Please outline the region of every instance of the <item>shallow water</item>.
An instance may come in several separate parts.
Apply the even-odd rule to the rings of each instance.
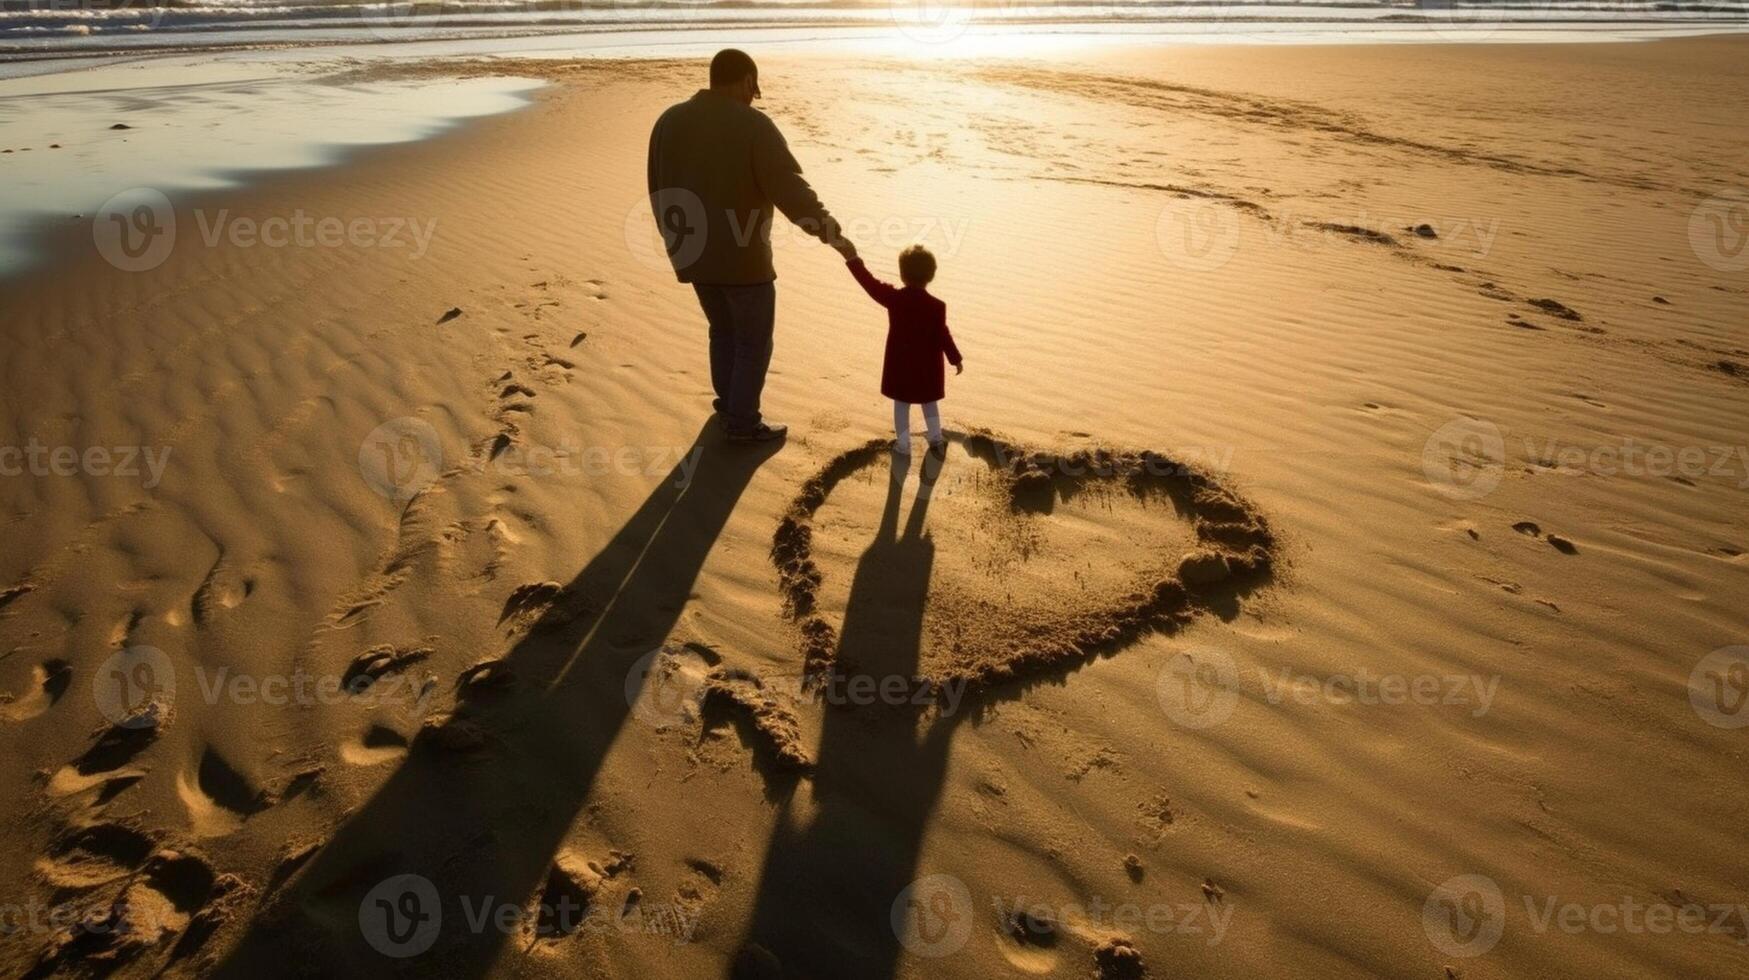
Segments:
[[[670,0],[334,0],[327,2],[250,2],[246,0],[197,0],[172,7],[130,2],[100,9],[49,3],[0,12],[0,56],[27,57],[74,52],[312,44],[392,42],[564,33],[669,32],[733,28],[878,29],[926,44],[954,37],[968,30],[1061,28],[1068,33],[1101,32],[1228,36],[1271,35],[1325,25],[1321,33],[1407,27],[1423,39],[1440,40],[1446,32],[1470,33],[1534,24],[1740,29],[1749,23],[1749,5],[1740,0],[1670,2],[1583,0],[1480,4],[1464,0],[1425,0],[1421,2],[1209,2],[1205,0],[1130,3],[1017,0],[894,0],[839,4],[746,0],[701,3]]]
[[[0,81],[0,151],[0,190],[0,272],[16,271],[30,261],[29,231],[45,222],[93,220],[116,195],[131,194],[131,199],[169,199],[183,192],[239,185],[256,172],[333,165],[353,147],[404,142],[427,137],[467,119],[521,107],[539,83],[527,79],[491,78],[336,84],[280,64],[257,60],[191,62],[157,59]]]
[[[1393,3],[979,3],[950,6],[924,0],[832,7],[790,3],[697,4],[535,0],[288,4],[226,1],[167,8],[126,3],[110,9],[77,9],[50,4],[0,12],[0,152],[0,201],[0,275],[16,272],[30,261],[29,231],[49,221],[87,221],[120,193],[131,202],[164,200],[186,191],[238,185],[252,173],[336,163],[348,147],[419,140],[468,118],[520,107],[538,83],[517,78],[338,84],[320,77],[363,62],[483,56],[552,57],[703,56],[729,43],[764,51],[842,52],[953,59],[1031,55],[1074,48],[1125,45],[1628,41],[1749,29],[1749,4],[1558,3],[1422,6]]]

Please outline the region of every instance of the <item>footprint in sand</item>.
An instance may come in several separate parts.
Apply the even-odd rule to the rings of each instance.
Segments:
[[[134,759],[155,742],[172,717],[167,701],[154,699],[145,703],[136,711],[100,732],[87,750],[51,777],[46,790],[50,796],[68,796],[119,779],[136,779],[146,774],[144,769],[127,768]]]
[[[511,558],[515,547],[520,541],[503,519],[493,516],[482,521],[477,519],[453,522],[443,533],[439,543],[439,564],[455,579],[462,582],[487,583],[494,581],[502,569]],[[501,501],[493,499],[494,506]]]
[[[249,817],[270,806],[266,793],[235,768],[209,745],[202,750],[198,763],[191,772],[186,769],[176,774],[176,791],[187,811],[191,832],[198,837],[225,836],[238,830]]]
[[[152,958],[152,968],[139,971],[142,975],[157,974],[194,957],[217,930],[235,917],[249,890],[234,876],[218,873],[204,857],[185,848],[168,846],[143,832],[116,823],[100,823],[70,829],[52,842],[37,866],[38,877],[52,890],[58,904],[75,902],[85,909],[94,928],[54,930],[39,953],[34,974],[108,974],[135,960]]]
[[[1016,969],[1025,974],[1044,975],[1055,973],[1061,962],[1059,924],[1047,914],[1036,914],[1028,910],[1017,910],[999,919],[996,931],[996,945],[1003,958]]]
[[[532,948],[538,951],[575,933],[585,925],[602,921],[599,910],[618,906],[623,918],[628,907],[637,909],[642,891],[630,885],[631,856],[616,850],[609,851],[607,859],[602,861],[588,859],[574,849],[566,848],[555,854],[537,903],[538,913],[525,922],[524,928]]]
[[[20,722],[39,716],[55,704],[67,690],[72,677],[71,665],[65,660],[51,659],[33,668],[30,687],[24,695],[0,694],[0,718],[12,722]]]
[[[558,308],[563,305],[557,300],[544,300],[533,304],[525,303],[516,303],[512,306],[531,319],[536,320],[542,319],[543,311]]]
[[[434,651],[429,647],[399,648],[386,644],[373,647],[357,656],[344,671],[341,680],[343,689],[356,698],[371,692],[385,677],[403,677],[411,667],[428,659]]]
[[[689,856],[684,861],[686,869],[681,882],[677,887],[670,904],[674,910],[684,911],[688,923],[696,923],[706,908],[715,902],[720,892],[726,873],[721,864],[712,860]]]
[[[108,643],[110,647],[119,649],[130,645],[130,638],[146,618],[146,610],[135,608],[112,628],[108,637]]]
[[[1560,535],[1550,533],[1545,536],[1537,523],[1527,520],[1518,522],[1512,525],[1513,530],[1530,537],[1542,539],[1556,550],[1568,555],[1576,555],[1578,550],[1575,544],[1570,540]]]
[[[374,766],[400,759],[406,754],[410,743],[407,737],[387,726],[372,724],[357,738],[344,741],[339,745],[339,757],[349,765],[364,767]]]
[[[0,610],[3,610],[14,602],[35,590],[36,585],[27,583],[23,583],[0,591]]]
[[[511,691],[515,685],[515,673],[504,658],[495,658],[478,662],[466,668],[458,675],[455,686],[458,704],[473,703],[503,696]]]
[[[198,625],[205,625],[224,612],[240,605],[253,594],[256,584],[253,578],[240,573],[227,562],[222,550],[191,598],[190,607],[194,622]]]
[[[587,600],[556,582],[549,581],[522,585],[513,590],[503,606],[498,624],[514,634],[559,628],[572,621],[588,609]]]

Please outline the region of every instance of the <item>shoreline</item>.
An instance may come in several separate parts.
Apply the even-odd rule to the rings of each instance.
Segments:
[[[174,200],[193,193],[245,187],[290,170],[343,168],[350,156],[370,147],[429,139],[481,117],[524,109],[541,83],[511,78],[476,78],[425,82],[344,83],[344,72],[270,71],[243,76],[220,70],[173,87],[162,83],[175,64],[129,65],[90,75],[119,83],[111,88],[41,92],[51,76],[35,76],[37,94],[0,96],[0,118],[7,122],[7,140],[0,150],[10,194],[0,205],[0,277],[11,279],[42,270],[34,244],[49,229],[69,222],[86,224],[99,248],[112,247],[114,261],[138,272],[146,257],[129,255],[123,241],[103,223],[123,214],[156,227],[172,220]],[[222,158],[186,152],[186,140],[219,127],[227,134]]]
[[[268,64],[282,63],[281,67],[252,79],[264,98],[276,85],[334,85],[353,78],[392,82],[445,77],[444,65],[463,69],[449,75],[455,82],[485,77],[515,81],[515,77],[478,67],[517,60],[537,66],[544,62],[573,60],[573,56],[553,51],[525,52],[519,60],[514,49],[518,43],[563,40],[563,36],[534,35],[486,40],[512,44],[505,52],[452,53],[413,64],[417,46],[388,40],[372,47],[386,54],[392,48],[409,48],[399,56],[377,58],[362,65],[342,57],[347,41],[328,48],[322,45],[225,51],[225,55],[268,54]],[[188,181],[246,186],[279,173],[313,167],[324,169],[344,166],[347,156],[360,148],[347,142],[290,144],[285,152],[322,152],[328,159],[274,163],[270,158],[227,170],[189,171],[177,176],[163,174],[125,181],[132,190],[161,190],[179,198],[195,190]],[[174,71],[190,52],[150,52],[137,54],[116,52],[68,72],[53,71],[0,78],[0,107],[8,100],[30,98],[17,89],[44,91],[44,84],[55,78],[83,72],[114,73],[116,69]],[[1158,51],[1146,38],[1115,38],[1079,48],[1072,37],[1055,36],[1052,50],[1031,52],[1007,60],[1038,58],[1061,63]],[[0,279],[44,271],[26,246],[66,219],[48,213],[23,214],[11,233],[21,250],[9,270],[0,262]],[[1701,42],[1732,37],[1737,31],[1642,38],[1489,41],[1483,45],[1662,43]],[[466,123],[481,112],[475,109],[424,120],[425,135],[392,136],[387,142],[420,141]],[[580,54],[583,60],[660,63],[674,59],[625,52]],[[116,113],[88,109],[84,129],[104,128]],[[1295,47],[1326,48],[1367,47],[1373,42],[1313,42]],[[142,84],[135,80],[131,85],[80,92],[138,93]],[[1466,42],[1435,40],[1400,44],[1436,47],[1468,46]],[[70,219],[79,222],[86,212],[100,209],[94,197]],[[685,46],[703,52],[717,42],[690,39]],[[70,129],[79,129],[79,118],[64,112],[60,118]],[[1221,42],[1217,47],[1266,48],[1270,45]],[[314,62],[303,56],[314,52],[324,55]],[[823,52],[785,57],[826,57]],[[896,55],[865,56],[905,60]],[[513,105],[492,112],[513,111]]]
[[[151,57],[176,55],[338,51],[353,48],[383,52],[427,46],[448,47],[454,56],[524,52],[552,42],[572,42],[558,57],[587,57],[592,48],[610,51],[609,57],[650,57],[679,48],[709,49],[752,36],[767,44],[839,45],[893,54],[914,48],[976,39],[999,44],[1025,39],[1085,44],[1098,40],[1118,44],[1294,44],[1397,43],[1405,44],[1604,43],[1749,33],[1749,16],[1713,21],[1650,17],[1576,17],[1467,25],[1430,17],[1395,15],[1367,20],[1226,17],[1204,21],[1167,18],[1109,20],[1024,20],[990,23],[946,21],[940,24],[745,21],[706,22],[661,27],[637,22],[585,24],[565,28],[435,36],[439,29],[405,28],[406,37],[345,37],[296,39],[297,30],[281,41],[262,39],[206,43],[125,44],[114,48],[0,46],[0,66],[61,59]],[[649,35],[643,43],[623,43],[622,39]],[[1609,31],[1624,31],[1624,36],[1606,36]],[[806,32],[839,31],[837,36]]]

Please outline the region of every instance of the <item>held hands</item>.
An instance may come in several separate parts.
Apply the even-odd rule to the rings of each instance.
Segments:
[[[852,242],[847,238],[840,236],[830,245],[844,258],[846,262],[855,261],[858,256],[856,249]]]

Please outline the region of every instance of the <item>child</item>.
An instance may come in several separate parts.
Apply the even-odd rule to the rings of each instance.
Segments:
[[[946,324],[944,303],[925,291],[936,270],[935,256],[918,244],[906,248],[899,256],[899,273],[905,288],[897,288],[874,277],[858,257],[848,261],[849,270],[871,298],[888,310],[889,322],[881,384],[881,394],[894,400],[895,452],[910,455],[910,409],[912,404],[921,404],[930,451],[940,456],[946,449],[941,429],[938,402],[944,395],[943,357],[955,366],[956,374],[963,372],[963,361]]]

